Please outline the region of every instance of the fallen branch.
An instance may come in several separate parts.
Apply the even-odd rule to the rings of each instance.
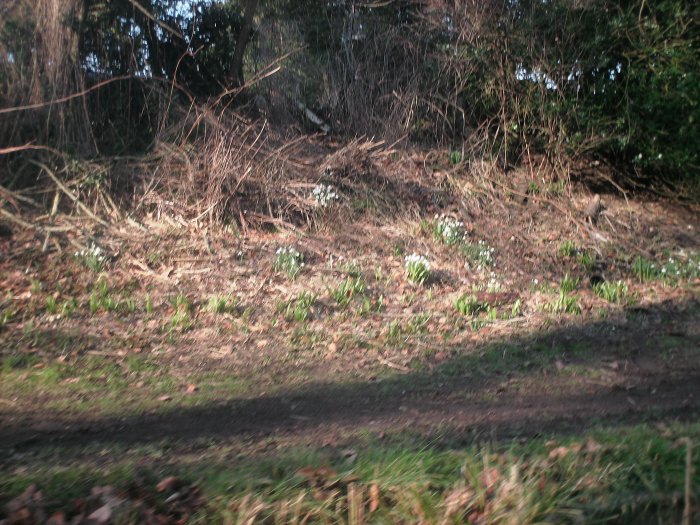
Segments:
[[[299,110],[305,115],[307,119],[315,125],[319,127],[319,129],[325,133],[329,133],[331,129],[329,125],[325,122],[309,108],[304,104],[300,101],[296,101],[296,105]]]
[[[27,105],[0,109],[0,114],[5,114],[41,108],[69,101],[75,98],[81,97],[108,84],[119,81],[126,80],[132,78],[130,75],[117,77],[103,81],[82,91],[64,97],[49,101]],[[31,148],[27,147],[21,147],[21,149],[40,149],[40,147],[35,147]]]
[[[48,227],[32,224],[13,214],[3,208],[0,208],[0,215],[12,222],[26,229],[32,230],[45,235],[42,247],[42,250],[45,250],[51,233],[70,231],[73,228],[64,226],[48,226]],[[79,250],[85,249],[86,247],[68,237],[67,239],[69,243]],[[57,246],[60,252],[60,245]],[[55,239],[52,240],[56,243]]]
[[[84,212],[95,221],[104,226],[108,226],[108,223],[93,213],[88,207],[84,205],[72,191],[66,187],[46,165],[40,162],[32,160],[28,161],[32,163],[44,170],[57,186],[62,191]]]
[[[34,225],[27,222],[11,213],[3,208],[0,208],[0,214],[9,220],[27,229],[31,229],[35,230],[44,231],[43,228]]]
[[[0,148],[0,155],[13,153],[21,151],[30,150],[40,150],[49,149],[43,146],[34,145],[30,144],[19,146],[15,146],[3,148]],[[1,114],[4,110],[0,110]]]
[[[379,362],[387,366],[388,367],[402,372],[407,373],[411,371],[410,369],[404,366],[402,366],[392,362],[378,354],[377,353],[377,358]]]

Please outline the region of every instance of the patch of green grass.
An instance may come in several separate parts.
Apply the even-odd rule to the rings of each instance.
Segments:
[[[47,313],[51,315],[57,314],[58,310],[58,306],[57,299],[52,295],[48,295],[45,300],[45,308]]]
[[[605,281],[604,282],[596,283],[592,288],[595,294],[609,302],[617,303],[621,303],[624,301],[628,291],[627,284],[619,280],[613,283]]]
[[[489,320],[482,318],[471,318],[468,322],[469,329],[473,332],[477,332],[490,324]]]
[[[94,314],[103,311],[107,312],[116,311],[119,305],[118,299],[112,295],[105,280],[100,279],[96,284],[90,296],[89,303],[89,309],[91,314]]]
[[[31,277],[30,282],[30,288],[31,294],[36,296],[40,294],[43,288],[43,286],[40,280]]]
[[[666,260],[662,263],[658,263],[640,256],[636,257],[632,264],[632,272],[640,282],[646,282],[654,280],[660,280],[669,285],[675,285],[684,280],[690,280],[700,278],[700,252],[688,254],[682,252],[674,255],[667,255]]]
[[[78,302],[76,298],[69,298],[60,303],[55,295],[48,295],[45,300],[45,310],[48,315],[57,315],[59,314],[63,317],[69,317],[78,308]]]
[[[455,301],[455,307],[460,314],[468,316],[473,316],[487,310],[489,304],[480,302],[476,295],[472,294],[464,294]]]
[[[416,293],[412,291],[408,292],[405,292],[401,295],[400,300],[400,304],[403,306],[408,307],[412,306],[416,299]]]
[[[634,259],[632,266],[632,271],[640,282],[647,282],[657,278],[660,274],[660,271],[655,262],[639,256]]]
[[[91,487],[108,485],[123,487],[129,486],[137,476],[135,465],[123,463],[111,466],[105,470],[90,466],[66,465],[56,461],[52,462],[37,468],[38,477],[36,473],[19,473],[0,481],[0,494],[19,495],[40,476],[41,491],[45,502],[49,502],[49,509],[62,508],[67,509],[71,507],[71,503],[89,495]],[[150,473],[149,481],[151,485],[158,482],[155,473]],[[145,474],[142,469],[140,475]]]
[[[136,300],[129,296],[123,297],[119,297],[109,286],[105,278],[99,278],[93,287],[88,304],[90,313],[94,315],[99,312],[119,312],[129,314],[135,312],[137,307]]]
[[[75,311],[78,308],[79,304],[77,299],[73,297],[67,299],[62,303],[60,312],[63,317],[70,317]]]
[[[509,314],[510,318],[514,318],[518,317],[522,315],[522,303],[521,299],[517,299],[511,306]]]
[[[393,345],[397,345],[404,341],[404,336],[403,338],[404,331],[400,319],[393,319],[389,324],[387,328],[386,337],[387,343]]]
[[[290,343],[294,349],[313,350],[324,341],[325,341],[326,337],[324,333],[320,331],[314,330],[309,327],[308,323],[304,322],[300,327],[294,329],[289,338]]]
[[[546,193],[551,196],[555,197],[559,197],[563,195],[566,187],[566,183],[564,179],[560,179],[555,182],[548,183],[546,186]]]
[[[588,272],[592,271],[595,266],[596,262],[596,257],[595,253],[589,250],[585,250],[580,252],[579,251],[577,258],[578,262],[582,265],[584,269]]]
[[[364,294],[366,290],[366,282],[362,276],[355,277],[348,277],[343,280],[334,288],[329,290],[329,294],[340,307],[345,308],[353,301],[353,299]]]
[[[405,251],[405,242],[402,240],[400,240],[393,243],[392,242],[391,248],[391,252],[394,257],[400,257],[404,255]]]
[[[236,298],[229,295],[223,296],[214,295],[209,298],[207,304],[207,311],[216,314],[231,314],[236,312],[237,300]]]
[[[14,319],[17,314],[17,310],[11,307],[5,307],[0,310],[0,328],[4,327],[10,322]]]
[[[41,361],[33,355],[14,354],[3,359],[0,368],[3,397],[20,399],[40,395],[42,409],[48,414],[55,410],[72,417],[85,416],[124,417],[141,414],[145,410],[173,410],[177,407],[195,405],[238,396],[244,392],[248,395],[257,388],[254,383],[237,375],[230,370],[189,374],[185,379],[156,357],[148,354],[130,354],[121,359],[110,356],[86,355],[64,361]],[[190,383],[196,384],[197,390],[193,393],[184,393],[185,386]],[[166,405],[159,399],[165,394],[171,399]]]
[[[196,515],[197,523],[302,523],[305,516],[312,523],[415,523],[418,516],[424,525],[471,523],[477,515],[481,523],[601,523],[681,523],[686,470],[687,439],[696,444],[700,439],[700,424],[692,423],[665,425],[643,425],[600,428],[576,434],[548,435],[528,440],[508,440],[465,445],[439,433],[428,438],[410,432],[390,433],[379,440],[369,433],[355,432],[352,449],[339,450],[328,446],[281,447],[273,440],[260,446],[275,445],[267,454],[244,455],[237,451],[236,444],[196,442],[197,455],[187,454],[187,461],[174,461],[182,445],[173,439],[147,445],[91,444],[77,448],[61,444],[36,450],[33,454],[8,458],[6,474],[0,480],[0,491],[8,501],[36,482],[53,509],[73,509],[73,501],[87,496],[93,486],[113,485],[120,493],[140,482],[147,504],[162,506],[171,493],[158,494],[153,487],[166,476],[176,476],[186,485],[197,482],[208,502]],[[698,468],[689,472],[691,487],[700,483]],[[691,464],[697,462],[697,450],[692,451]],[[235,469],[229,465],[234,454],[237,459]]]
[[[538,195],[541,191],[539,184],[535,181],[531,181],[528,185],[528,193],[534,195]]]
[[[375,268],[374,273],[374,277],[376,282],[378,283],[384,281],[385,278],[383,270],[381,265],[377,265]]]
[[[130,372],[141,374],[142,373],[154,373],[159,370],[160,366],[156,361],[146,356],[136,355],[130,355],[126,357],[126,366]]]
[[[577,314],[581,314],[581,308],[579,303],[579,299],[577,295],[570,295],[562,290],[558,295],[555,300],[545,305],[545,310],[555,313]]]
[[[496,321],[499,317],[499,313],[497,307],[489,305],[487,308],[486,313],[486,318],[490,321]]]
[[[574,291],[578,287],[580,280],[577,278],[573,278],[567,273],[562,279],[560,283],[560,291],[566,294]]]
[[[136,299],[130,296],[122,298],[120,306],[121,311],[129,314],[134,313],[137,309],[137,303]]]
[[[147,315],[151,315],[152,314],[154,310],[154,306],[153,301],[150,295],[146,295],[146,297],[144,303],[144,310]]]
[[[423,312],[413,315],[415,316],[411,317],[407,324],[407,332],[415,334],[423,333],[427,332],[427,328],[429,323],[432,316],[428,312]]]
[[[375,313],[378,313],[382,311],[384,307],[384,296],[382,295],[375,299],[371,297],[364,295],[362,299],[361,305],[357,308],[357,314],[362,317]]]
[[[170,302],[174,310],[169,323],[170,330],[176,330],[185,331],[190,329],[194,324],[193,317],[193,306],[188,297],[182,294],[179,294]]]
[[[575,243],[571,240],[566,240],[561,243],[558,249],[559,256],[569,258],[573,257],[577,254],[577,249]]]
[[[291,321],[303,322],[308,319],[315,304],[317,299],[316,295],[309,292],[302,292],[296,297],[288,301],[280,303],[278,306],[278,312],[283,313],[286,320]]]
[[[18,353],[4,356],[2,360],[2,369],[3,373],[9,373],[16,370],[21,370],[29,368],[35,365],[39,361],[37,357],[31,354]]]

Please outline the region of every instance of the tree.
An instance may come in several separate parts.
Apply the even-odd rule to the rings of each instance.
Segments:
[[[259,0],[247,0],[244,13],[244,21],[236,43],[235,50],[232,62],[232,68],[235,80],[239,87],[244,85],[245,80],[243,70],[243,59],[246,47],[248,44],[252,30],[254,16],[259,4]]]

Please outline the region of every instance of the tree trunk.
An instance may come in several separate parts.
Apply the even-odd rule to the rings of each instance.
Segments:
[[[243,60],[245,49],[249,41],[252,30],[254,16],[260,0],[247,0],[244,13],[244,21],[235,48],[233,58],[232,69],[237,87],[243,86],[245,81],[243,71]]]

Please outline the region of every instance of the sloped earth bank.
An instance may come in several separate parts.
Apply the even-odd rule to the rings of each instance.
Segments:
[[[646,423],[697,422],[700,397],[700,209],[642,195],[602,194],[603,213],[586,216],[593,193],[579,182],[543,178],[527,168],[504,174],[484,165],[451,165],[449,154],[387,151],[378,156],[339,153],[316,163],[325,169],[303,184],[312,223],[306,227],[277,219],[274,228],[205,227],[171,214],[146,215],[90,231],[90,236],[58,238],[64,249],[41,251],[41,240],[18,228],[0,240],[1,312],[0,469],[30,483],[36,457],[74,464],[86,461],[112,465],[126,449],[145,450],[167,443],[158,459],[143,451],[143,463],[159,465],[201,446],[226,448],[235,457],[263,455],[294,447],[329,447],[340,452],[370,437],[380,440],[410,432],[437,446],[580,434],[591,428]],[[416,252],[432,264],[425,284],[409,281],[404,257]],[[278,249],[292,245],[305,258],[294,279],[284,272]],[[314,201],[311,191],[317,182],[333,185],[339,197],[324,208]],[[444,215],[462,223],[455,238],[444,235]],[[69,240],[103,250],[75,255]],[[5,502],[27,486],[6,485]],[[58,216],[57,224],[75,224],[76,217]]]

